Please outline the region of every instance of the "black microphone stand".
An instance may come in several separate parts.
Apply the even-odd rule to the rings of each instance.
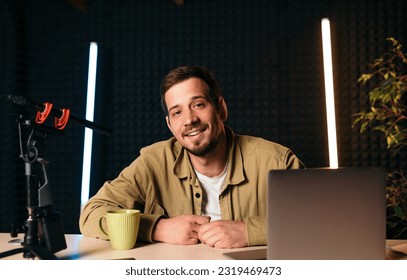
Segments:
[[[20,152],[20,156],[25,163],[26,193],[26,207],[28,212],[28,216],[22,228],[18,228],[12,227],[11,234],[12,237],[17,237],[19,232],[24,233],[24,240],[21,244],[23,247],[0,253],[0,259],[23,252],[23,257],[31,259],[37,257],[40,259],[49,260],[57,259],[54,253],[67,248],[65,238],[64,231],[58,213],[52,210],[52,206],[53,202],[46,172],[46,165],[48,162],[40,156],[38,144],[42,144],[48,135],[62,135],[65,127],[69,119],[78,124],[109,136],[113,131],[102,126],[71,114],[69,109],[62,109],[54,108],[52,103],[38,103],[21,96],[9,95],[6,98],[11,102],[19,106],[31,109],[37,111],[37,117],[35,122],[24,119],[22,115],[17,119],[19,134]],[[49,114],[56,118],[54,128],[44,124]],[[23,145],[22,127],[27,130],[28,138],[24,152]],[[41,171],[43,176],[42,181],[33,171],[37,166],[41,167]]]
[[[18,120],[19,138],[21,157],[25,164],[26,198],[26,207],[28,212],[28,216],[24,223],[24,226],[19,231],[24,233],[24,241],[21,243],[22,247],[0,253],[0,259],[23,252],[24,258],[34,259],[36,257],[45,260],[54,260],[58,258],[53,253],[67,248],[62,224],[59,218],[59,214],[52,210],[51,205],[53,204],[46,171],[46,167],[47,161],[40,157],[37,144],[41,144],[49,133],[56,135],[63,133],[51,127],[41,126],[28,120],[24,120],[21,115]],[[23,152],[22,127],[30,131],[26,145],[26,150]],[[43,175],[43,181],[42,183],[33,171],[38,163],[41,167]],[[11,237],[17,237],[19,230],[13,227],[11,233]]]

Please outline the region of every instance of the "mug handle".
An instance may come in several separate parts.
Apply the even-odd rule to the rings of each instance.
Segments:
[[[102,234],[103,235],[107,238],[109,238],[108,234],[103,228],[103,219],[106,219],[106,215],[102,215],[99,219],[99,228]]]

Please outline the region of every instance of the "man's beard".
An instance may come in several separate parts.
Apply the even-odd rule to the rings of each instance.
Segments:
[[[209,143],[201,147],[194,148],[190,149],[191,148],[184,147],[188,152],[198,157],[200,157],[204,156],[213,151],[214,151],[219,141],[219,136],[218,138],[214,139],[216,138],[211,139]]]

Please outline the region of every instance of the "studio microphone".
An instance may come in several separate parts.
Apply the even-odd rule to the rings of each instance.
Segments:
[[[63,129],[66,125],[68,120],[69,119],[78,124],[89,128],[106,135],[110,136],[112,132],[111,130],[100,125],[87,120],[76,116],[70,113],[70,110],[65,108],[58,108],[54,107],[52,103],[46,102],[42,103],[38,103],[21,96],[12,95],[8,95],[7,98],[10,102],[22,107],[26,107],[37,111],[37,115],[36,122],[40,123],[44,122],[48,115],[52,115],[56,118],[55,122],[55,126],[59,129]]]

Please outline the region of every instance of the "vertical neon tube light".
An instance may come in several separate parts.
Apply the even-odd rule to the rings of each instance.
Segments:
[[[336,131],[335,105],[334,98],[334,87],[333,74],[332,59],[331,42],[330,21],[326,18],[321,19],[322,38],[323,50],[324,72],[325,87],[326,107],[328,134],[329,160],[330,168],[338,168],[337,140]]]
[[[86,115],[86,119],[93,122],[94,114],[95,93],[96,85],[96,81],[97,59],[98,48],[97,43],[91,41],[89,52],[88,81],[87,90]],[[85,128],[84,143],[83,161],[82,176],[81,199],[81,207],[85,204],[89,198],[90,177],[91,169],[92,145],[93,132],[90,128]]]

